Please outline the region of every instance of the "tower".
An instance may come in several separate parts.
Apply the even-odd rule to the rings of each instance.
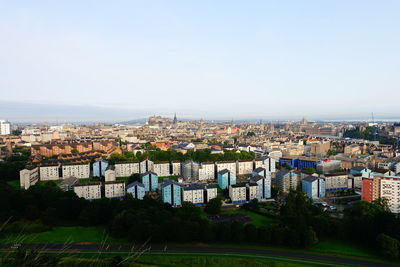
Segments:
[[[176,124],[177,122],[177,120],[176,113],[175,113],[173,121],[173,124]]]

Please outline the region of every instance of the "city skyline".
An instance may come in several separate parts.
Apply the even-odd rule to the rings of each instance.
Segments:
[[[322,3],[312,1],[271,3],[256,0],[250,4],[235,2],[217,2],[188,3],[183,1],[163,2],[124,2],[111,6],[105,2],[87,3],[70,1],[66,3],[26,2],[22,5],[10,2],[4,3],[0,15],[0,85],[3,104],[0,108],[2,116],[14,120],[22,120],[18,110],[11,113],[7,107],[17,102],[20,110],[25,110],[26,119],[34,113],[37,120],[75,120],[114,121],[142,118],[155,113],[164,115],[176,112],[186,118],[232,119],[255,118],[296,118],[304,116],[317,119],[368,118],[371,112],[382,117],[397,117],[399,109],[394,101],[379,101],[384,95],[396,100],[400,95],[400,79],[396,72],[399,67],[400,21],[396,12],[400,6],[398,2],[386,1],[378,3],[361,1]]]

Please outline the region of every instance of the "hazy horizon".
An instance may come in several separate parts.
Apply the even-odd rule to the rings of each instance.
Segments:
[[[311,119],[370,119],[373,111],[376,118],[399,118],[400,109],[394,99],[400,99],[400,16],[400,1],[281,1],[277,2],[257,1],[246,2],[236,1],[120,1],[112,4],[106,1],[3,1],[0,13],[0,118],[15,121],[121,121],[147,117],[153,114],[171,116],[176,112],[180,118],[229,119],[297,119],[304,116]]]

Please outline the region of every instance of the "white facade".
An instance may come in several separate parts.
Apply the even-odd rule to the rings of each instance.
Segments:
[[[380,186],[380,197],[383,199],[387,199],[388,201],[388,205],[391,212],[396,213],[400,213],[400,178],[391,178],[385,177],[380,180],[381,185]]]
[[[237,164],[237,173],[238,175],[247,174],[251,174],[253,170],[253,161],[238,161]]]
[[[258,185],[256,184],[248,184],[246,185],[248,192],[248,199],[249,201],[254,199],[258,199]]]
[[[194,204],[203,204],[204,202],[204,190],[201,188],[192,189],[182,188],[182,192],[183,202],[190,202]]]
[[[217,197],[217,188],[216,186],[211,188],[207,188],[205,189],[206,191],[206,201],[208,202],[212,199]]]
[[[139,163],[139,168],[140,172],[138,173],[144,173],[149,171],[153,171],[154,165],[153,161],[147,160],[145,160]]]
[[[11,128],[10,123],[4,120],[0,120],[0,135],[9,135],[11,132]]]
[[[105,197],[108,198],[117,198],[125,196],[125,182],[123,181],[113,181],[109,182],[105,182],[104,187],[105,185]]]
[[[215,179],[215,167],[214,163],[202,163],[199,168],[199,172],[198,179],[201,180],[211,180]]]
[[[62,168],[62,175],[63,179],[66,178],[70,177],[74,177],[80,179],[86,179],[90,177],[90,165],[89,163],[87,164],[81,164],[67,165],[63,165]]]
[[[264,158],[263,159],[263,166],[261,166],[267,170],[267,172],[271,173],[276,172],[276,160],[274,158],[270,157],[266,157]]]
[[[180,176],[181,174],[181,163],[179,162],[172,162],[172,175],[176,176]]]
[[[60,179],[59,174],[59,170],[60,166],[58,165],[54,165],[52,166],[41,166],[39,169],[40,179],[41,181],[56,180]]]
[[[115,170],[114,170],[109,169],[105,171],[105,182],[115,181],[116,179],[116,174]]]
[[[348,187],[348,175],[346,174],[342,174],[344,175],[327,176],[323,177],[325,180],[325,187],[327,191],[335,189],[347,189]]]
[[[216,171],[217,173],[225,169],[226,169],[232,173],[236,175],[236,162],[228,161],[226,162],[216,162]]]
[[[95,183],[79,184],[73,186],[74,191],[78,197],[80,197],[84,198],[88,200],[96,199],[100,199],[101,197],[101,183],[99,182]]]
[[[139,168],[139,163],[137,162],[132,162],[130,163],[121,163],[115,164],[115,173],[116,177],[128,177],[135,173],[140,173]]]
[[[242,202],[246,201],[246,186],[244,185],[230,185],[229,188],[229,196],[231,199],[231,200],[233,203],[238,202]]]
[[[170,163],[168,162],[166,163],[154,163],[153,168],[153,172],[155,172],[159,177],[166,176],[170,176]]]
[[[39,179],[39,169],[37,166],[36,168],[26,169],[21,170],[20,173],[20,187],[26,189],[27,189],[32,185],[36,184],[36,183]]]

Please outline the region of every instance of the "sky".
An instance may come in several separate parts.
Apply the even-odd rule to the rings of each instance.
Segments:
[[[126,120],[140,118],[155,114],[171,116],[176,112],[180,118],[225,119],[262,118],[266,119],[293,118],[369,118],[372,112],[378,117],[400,117],[400,15],[400,1],[337,0],[267,1],[206,1],[158,1],[154,0],[132,1],[71,0],[61,1],[12,1],[0,0],[0,117],[13,121],[96,120]]]

